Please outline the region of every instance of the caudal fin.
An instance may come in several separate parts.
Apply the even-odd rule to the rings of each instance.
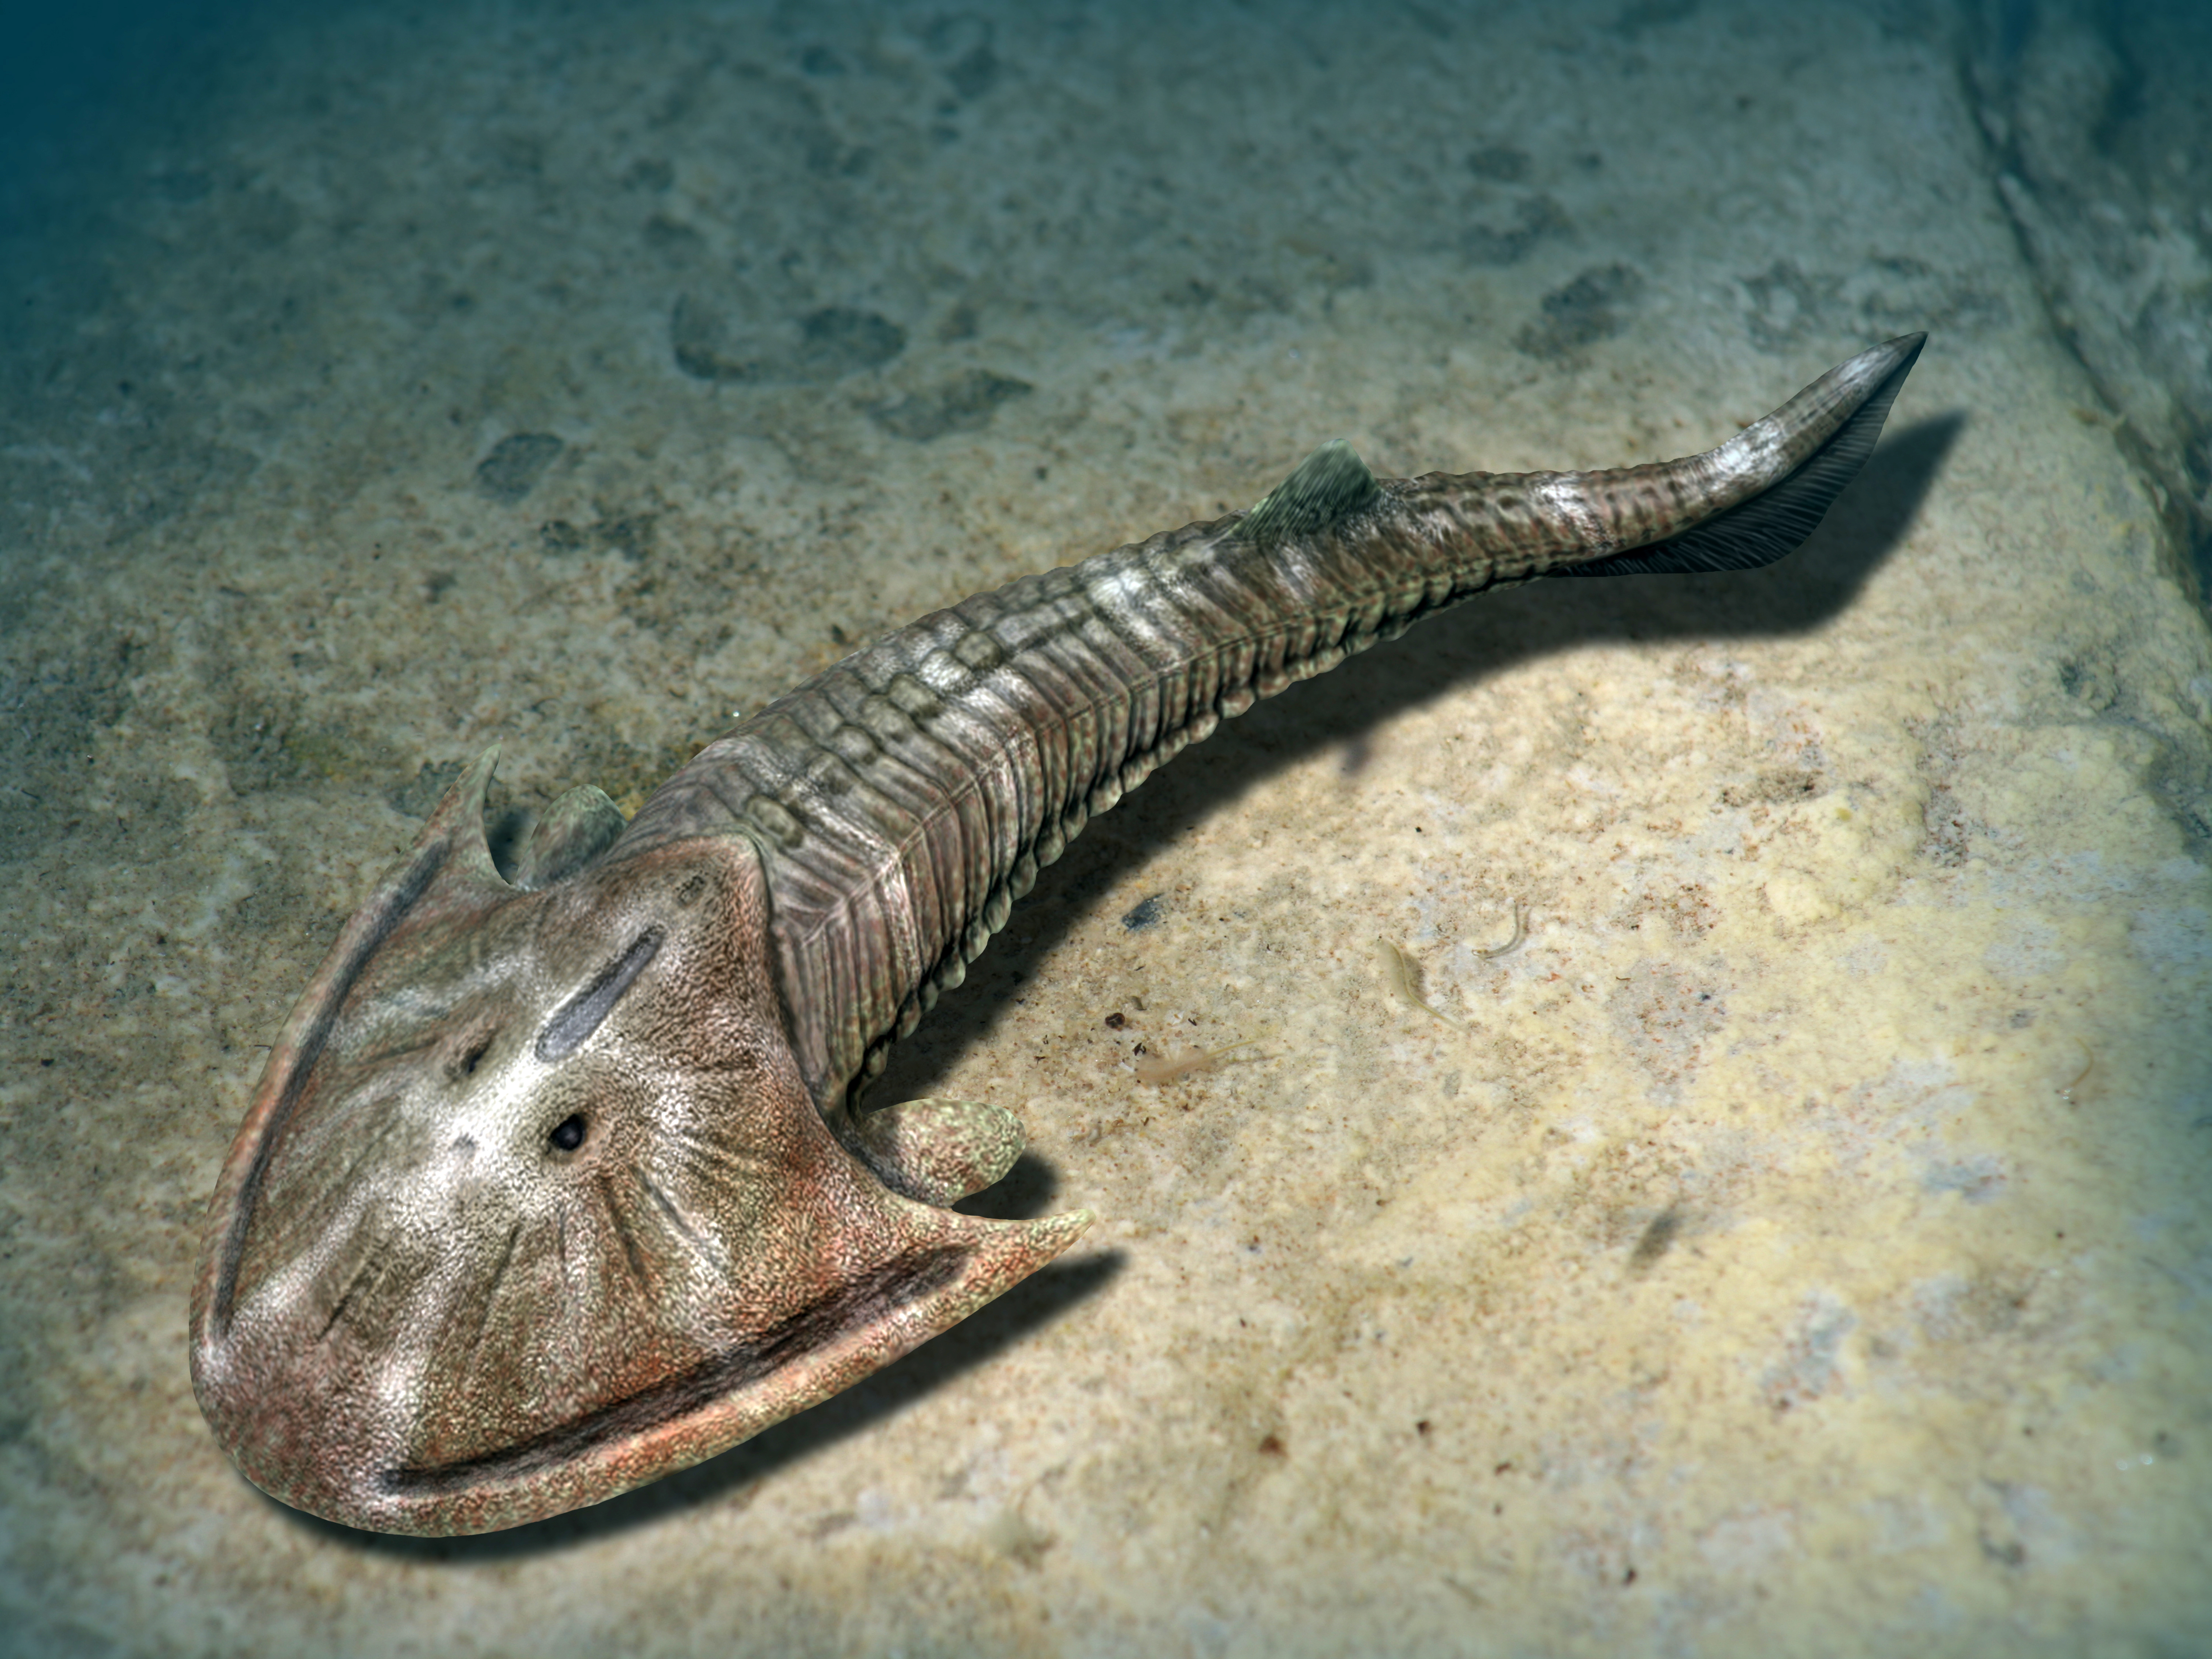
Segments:
[[[1657,469],[1633,469],[1639,476],[1686,469],[1725,477],[1762,468],[1781,473],[1777,481],[1671,537],[1583,562],[1563,565],[1546,573],[1556,578],[1737,570],[1771,564],[1803,544],[1873,451],[1891,406],[1926,341],[1923,332],[1889,340],[1841,364],[1778,410],[1714,451]],[[1856,394],[1859,400],[1828,433],[1818,429],[1829,420]],[[1595,494],[1609,474],[1585,475]],[[1813,440],[1802,459],[1790,454]]]

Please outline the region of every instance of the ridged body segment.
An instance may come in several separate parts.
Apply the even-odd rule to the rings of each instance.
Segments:
[[[886,1038],[910,1027],[939,989],[953,986],[1042,865],[1152,769],[1218,721],[1423,611],[1490,582],[1486,568],[1432,578],[1409,556],[1395,569],[1314,546],[1267,553],[1236,540],[1231,522],[1188,528],[978,596],[905,629],[836,665],[709,746],[654,798],[629,834],[638,841],[741,827],[763,848],[801,1068],[827,1109]]]
[[[1215,723],[1439,609],[1483,592],[1665,543],[1766,492],[1822,449],[1918,349],[1915,339],[1863,352],[1718,449],[1683,460],[1605,472],[1443,475],[1381,482],[1362,507],[1333,522],[1271,542],[1245,536],[1242,514],[1183,528],[978,595],[884,637],[764,708],[702,751],[647,802],[613,855],[698,834],[742,832],[759,846],[771,891],[783,989],[802,1072],[824,1114],[837,1115],[851,1086],[880,1070],[884,1048],[953,985],[1032,880],[1087,821]]]

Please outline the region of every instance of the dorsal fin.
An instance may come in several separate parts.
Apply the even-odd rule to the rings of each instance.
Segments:
[[[1265,545],[1322,529],[1368,507],[1382,493],[1374,476],[1347,441],[1339,439],[1324,443],[1297,466],[1285,481],[1255,504],[1239,526],[1239,534],[1250,542]]]

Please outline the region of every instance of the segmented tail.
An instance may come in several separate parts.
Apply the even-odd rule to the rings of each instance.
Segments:
[[[742,833],[760,850],[769,880],[794,1053],[824,1112],[842,1111],[848,1085],[880,1070],[887,1047],[962,977],[1045,864],[1155,768],[1263,698],[1483,591],[1545,577],[1741,568],[1771,562],[1803,540],[1869,453],[1924,337],[1912,335],[1859,354],[1717,449],[1685,459],[1607,471],[1377,479],[1346,443],[1324,445],[1247,514],[1188,526],[971,598],[887,636],[762,710],[705,750],[656,793],[608,855],[695,835]]]
[[[1917,332],[1865,350],[1822,376],[1780,408],[1711,452],[1672,461],[1591,472],[1430,474],[1407,480],[1377,480],[1342,440],[1322,446],[1243,518],[1238,533],[1269,550],[1321,537],[1344,544],[1421,542],[1490,572],[1486,587],[1542,576],[1590,576],[1735,570],[1770,564],[1802,544],[1872,451],[1890,409],[1927,337]]]

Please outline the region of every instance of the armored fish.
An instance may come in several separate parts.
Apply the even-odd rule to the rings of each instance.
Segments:
[[[1024,1145],[1013,1115],[989,1103],[933,1100],[864,1109],[860,1092],[1085,824],[1224,719],[1476,593],[1538,579],[1741,569],[1768,564],[1801,544],[1867,457],[1925,337],[1916,333],[1863,350],[1721,446],[1690,459],[1596,472],[1376,477],[1346,444],[1326,444],[1252,508],[1014,581],[891,633],[735,726],[665,781],[629,823],[603,793],[582,787],[552,803],[504,875],[487,848],[483,805],[496,751],[475,762],[341,935],[281,1034],[214,1193],[191,1313],[193,1385],[214,1434],[251,1480],[284,1503],[356,1528],[422,1534],[489,1532],[597,1502],[717,1454],[891,1362],[1052,1261],[1091,1224],[1088,1212],[1003,1222],[948,1207],[1006,1172]]]

